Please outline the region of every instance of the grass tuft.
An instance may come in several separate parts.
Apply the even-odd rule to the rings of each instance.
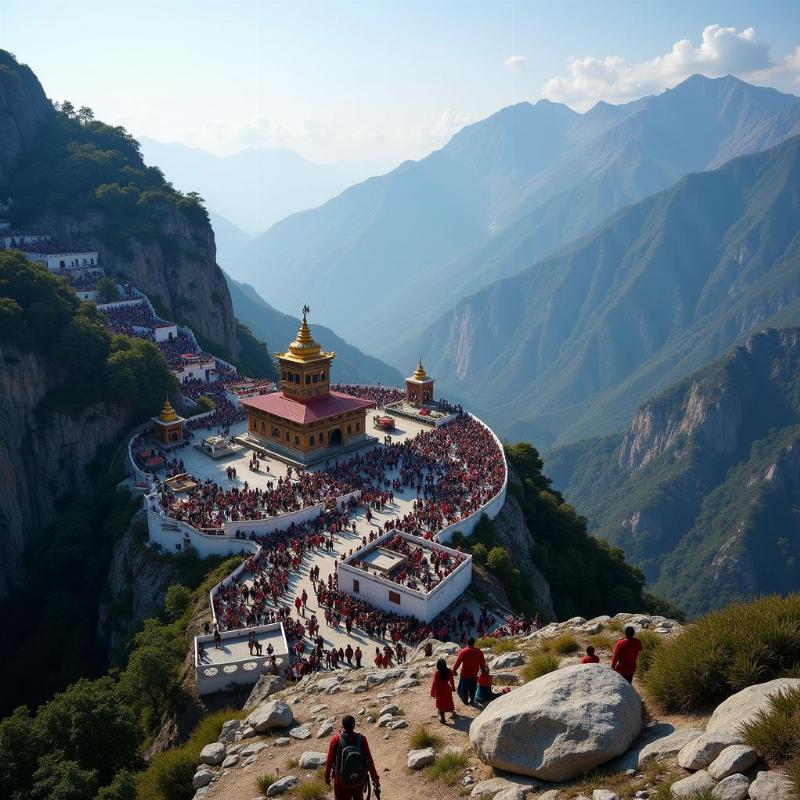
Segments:
[[[589,637],[588,642],[594,646],[597,651],[612,651],[614,646],[614,640],[608,634],[600,633]]]
[[[443,744],[443,738],[429,730],[426,725],[421,725],[412,732],[410,736],[409,742],[412,749],[423,749],[429,747],[436,749],[440,748]]]
[[[577,652],[580,648],[578,640],[570,634],[564,634],[559,636],[543,640],[541,643],[542,650],[546,652],[554,652],[563,655],[568,655]]]
[[[520,672],[523,682],[528,682],[558,669],[559,661],[557,657],[548,653],[540,653],[531,656]]]
[[[458,784],[462,778],[462,773],[468,764],[468,758],[466,754],[461,752],[449,751],[438,757],[432,764],[425,768],[424,771],[429,780],[440,780],[451,786]]]
[[[256,779],[256,785],[260,794],[266,796],[269,788],[277,779],[275,773],[266,773],[259,775]]]
[[[291,794],[298,800],[324,800],[327,796],[329,790],[323,779],[315,775],[314,777],[309,780],[300,783],[291,790]]]

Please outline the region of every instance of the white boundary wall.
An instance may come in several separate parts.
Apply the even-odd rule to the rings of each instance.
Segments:
[[[269,671],[269,657],[263,655],[259,657],[249,656],[243,659],[233,659],[222,664],[200,664],[198,656],[198,644],[207,645],[206,650],[213,646],[213,635],[199,635],[194,639],[194,663],[198,694],[203,695],[224,690],[231,685],[253,685],[261,675]],[[251,631],[257,635],[279,633],[282,647],[275,648],[274,654],[279,674],[289,665],[290,657],[288,645],[282,622],[221,632],[222,641],[246,638]]]
[[[339,589],[356,598],[365,600],[379,609],[401,615],[411,615],[428,624],[461,596],[471,583],[472,571],[472,557],[435,542],[400,531],[389,531],[373,541],[368,548],[363,548],[337,565],[338,585]],[[430,549],[443,550],[452,556],[465,557],[464,561],[448,576],[427,593],[412,589],[354,566],[350,562],[360,560],[366,552],[399,534],[408,541]],[[400,605],[389,600],[389,591],[400,595]],[[353,580],[359,581],[359,592],[353,591]]]

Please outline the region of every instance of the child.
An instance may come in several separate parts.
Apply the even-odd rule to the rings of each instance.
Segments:
[[[582,659],[581,663],[586,664],[599,663],[600,659],[595,653],[595,649],[593,645],[588,645],[586,649],[586,655]]]
[[[488,667],[484,666],[481,670],[477,680],[478,684],[476,699],[485,705],[489,703],[493,700],[510,691],[509,687],[504,687],[499,693],[492,690],[492,677],[489,671]]]
[[[444,659],[440,658],[437,662],[433,675],[430,692],[431,697],[435,698],[435,702],[439,715],[441,724],[446,724],[445,716],[445,712],[451,712],[455,718],[453,698],[455,687],[453,679],[453,672],[448,668]]]

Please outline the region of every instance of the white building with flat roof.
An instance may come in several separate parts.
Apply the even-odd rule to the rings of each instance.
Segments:
[[[58,273],[63,270],[69,270],[90,267],[95,267],[99,265],[98,252],[94,251],[37,252],[35,244],[23,248],[26,255],[29,259],[44,264],[50,271]]]
[[[379,609],[403,616],[413,616],[427,624],[460,598],[469,586],[472,574],[472,556],[441,544],[405,532],[390,530],[337,565],[338,588],[354,597],[364,600]],[[433,564],[437,559],[445,562],[441,570]]]

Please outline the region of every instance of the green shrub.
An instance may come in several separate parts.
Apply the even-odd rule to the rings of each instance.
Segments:
[[[190,800],[193,796],[192,779],[196,769],[196,756],[183,747],[156,754],[151,760],[148,768],[137,776],[137,800]]]
[[[471,554],[475,562],[479,564],[485,564],[488,553],[486,546],[480,542],[476,542],[472,548]]]
[[[292,795],[301,800],[324,800],[327,796],[329,790],[327,785],[322,778],[316,776],[311,779],[300,783],[292,789]]]
[[[260,774],[256,779],[256,784],[260,794],[266,796],[269,788],[276,780],[276,775],[273,773]]]
[[[411,749],[423,749],[429,747],[436,749],[442,746],[443,742],[442,737],[431,732],[425,725],[421,725],[412,732],[409,741]]]
[[[589,637],[589,643],[593,645],[597,651],[601,650],[612,651],[615,643],[614,639],[608,635],[603,633],[599,633]]]
[[[520,674],[524,682],[528,682],[558,669],[559,661],[557,657],[548,653],[540,653],[532,656],[522,668]]]
[[[640,673],[644,673],[648,671],[652,663],[655,652],[661,647],[663,640],[659,635],[651,631],[645,629],[637,632],[636,636],[642,642],[643,648],[638,657],[637,662],[637,668]]]
[[[468,764],[468,758],[465,753],[449,751],[438,757],[432,764],[425,768],[425,773],[429,780],[440,780],[451,786],[458,784],[462,776],[461,774]]]
[[[543,640],[541,644],[542,649],[546,652],[554,652],[563,655],[568,655],[577,652],[580,648],[579,643],[575,637],[569,634],[563,634],[563,635]]]
[[[793,594],[785,597],[769,596],[750,602],[736,603],[721,611],[709,614],[671,640],[664,640],[653,654],[651,665],[644,678],[646,693],[661,710],[694,711],[706,709],[748,686],[785,675],[795,670],[800,662],[800,594]]]
[[[768,709],[759,711],[752,721],[744,723],[741,729],[745,742],[755,749],[769,764],[781,764],[795,758],[800,759],[800,689],[790,689],[771,696]]]

